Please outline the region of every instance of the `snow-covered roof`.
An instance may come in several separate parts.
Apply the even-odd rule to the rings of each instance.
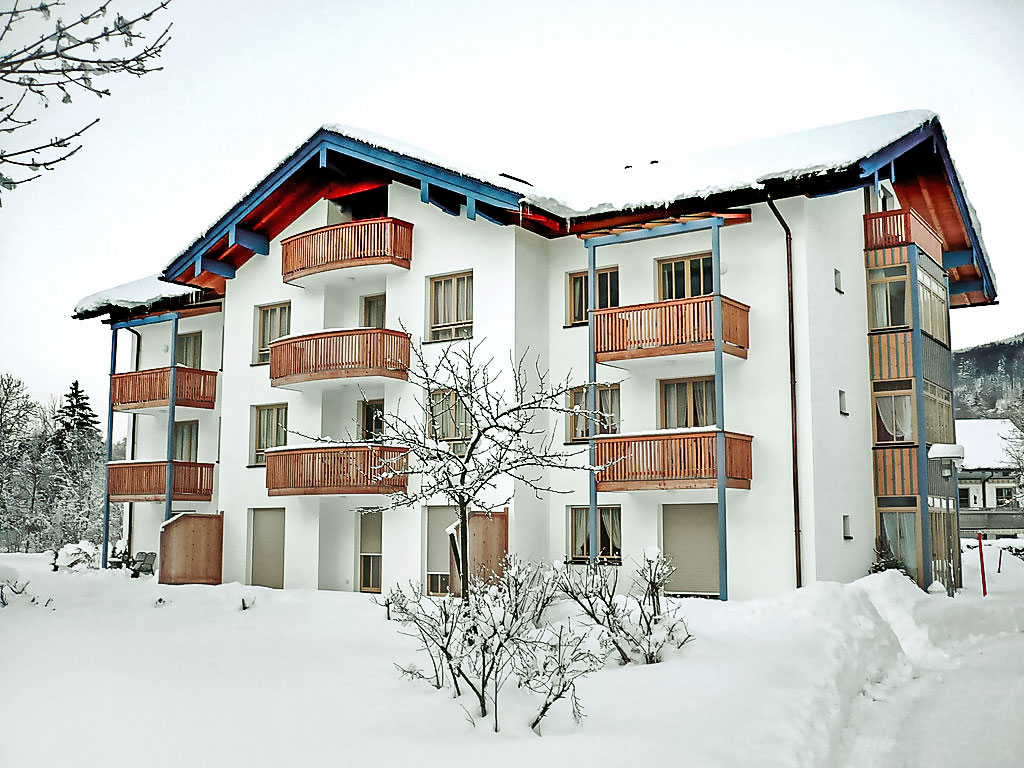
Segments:
[[[759,189],[769,180],[786,180],[848,168],[932,121],[938,116],[928,110],[910,110],[851,121],[812,129],[617,170],[610,173],[575,176],[570,187],[567,181],[554,182],[563,186],[546,194],[538,189],[525,192],[526,199],[551,212],[568,217],[575,217],[664,204],[683,199],[708,197],[713,194],[744,189]]]
[[[995,468],[1012,466],[1012,462],[1006,451],[1006,438],[1021,437],[1021,433],[1009,419],[963,419],[956,421],[956,431],[957,443],[965,447],[964,467],[969,469],[978,468]]]
[[[92,294],[79,300],[75,307],[74,316],[77,319],[92,317],[118,309],[132,309],[147,308],[162,300],[200,293],[196,288],[174,284],[161,280],[158,275],[153,275]]]

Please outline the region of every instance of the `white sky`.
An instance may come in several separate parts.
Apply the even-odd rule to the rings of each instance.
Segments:
[[[288,153],[324,122],[343,122],[399,138],[456,160],[529,178],[531,169],[607,162],[611,167],[892,111],[921,107],[939,112],[954,157],[979,215],[999,287],[1000,306],[953,312],[953,344],[960,347],[1024,332],[1016,187],[1024,172],[1021,127],[1024,123],[1024,4],[991,0],[896,2],[621,2],[334,2],[310,0],[175,0],[163,17],[174,24],[162,71],[139,80],[109,79],[110,99],[78,97],[73,105],[45,109],[42,131],[51,136],[100,116],[77,156],[37,181],[2,196],[0,219],[0,370],[20,376],[39,400],[63,393],[77,377],[105,419],[110,333],[99,321],[71,321],[74,303],[84,295],[158,271]]]

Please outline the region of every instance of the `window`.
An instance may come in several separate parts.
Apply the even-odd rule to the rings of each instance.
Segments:
[[[360,403],[361,431],[363,441],[375,441],[380,439],[383,431],[383,417],[384,400],[363,401]]]
[[[952,392],[925,380],[924,384],[925,404],[926,440],[928,444],[954,442],[953,429]]]
[[[175,361],[177,365],[193,368],[201,368],[201,352],[202,332],[194,332],[196,333],[180,334],[176,338]]]
[[[842,286],[842,276],[841,272],[838,268],[834,268],[834,287],[836,292],[843,294],[844,292]]]
[[[198,421],[186,421],[184,422],[175,422],[173,432],[173,457],[174,461],[191,462],[197,462],[198,434]]]
[[[850,515],[845,514],[842,516],[843,536],[844,540],[853,540]]]
[[[382,512],[374,512],[360,513],[359,525],[360,529],[360,538],[359,542],[360,554],[360,591],[364,592],[379,593],[381,589]]]
[[[598,506],[599,529],[598,533],[599,543],[598,559],[615,564],[621,564],[621,519],[620,508],[616,506]],[[588,562],[590,553],[588,527],[589,507],[571,507],[570,512],[571,539],[570,562]]]
[[[869,298],[869,326],[871,330],[908,326],[910,313],[908,307],[907,270],[905,266],[887,267],[868,270]]]
[[[970,508],[970,487],[960,487],[958,490],[958,497],[960,508]]]
[[[847,398],[846,393],[843,389],[838,391],[839,399],[839,412],[841,415],[848,416],[849,412],[847,406]]]
[[[713,292],[712,255],[708,253],[694,256],[680,257],[658,261],[659,281],[659,300],[679,299],[711,294]]]
[[[568,288],[568,325],[582,325],[588,323],[588,272],[570,273]],[[618,267],[612,267],[597,270],[597,287],[596,291],[597,305],[599,309],[619,306]]]
[[[911,575],[916,579],[917,575],[918,561],[917,511],[879,510],[882,545],[888,552],[902,561]]]
[[[596,434],[615,434],[619,431],[620,411],[620,393],[618,384],[597,385],[597,409],[600,413],[596,420]],[[567,442],[585,442],[589,439],[588,422],[587,386],[574,387],[569,394],[569,407],[579,412],[569,413],[567,421]]]
[[[933,277],[923,270],[919,269],[920,309],[921,330],[944,344],[948,344],[948,319],[946,291],[945,283]]]
[[[1014,500],[1014,487],[1002,487],[998,486],[995,488],[996,506],[1011,506]]]
[[[286,445],[287,439],[287,405],[281,405],[256,406],[255,411],[255,428],[253,458],[253,464],[262,465],[266,463],[265,449]]]
[[[451,540],[447,529],[457,520],[457,511],[451,507],[436,507],[432,506],[427,508],[426,523],[426,591],[427,595],[446,595],[449,590],[449,572],[451,560]]]
[[[471,272],[461,274],[430,278],[430,341],[459,339],[472,337],[473,306],[473,277]]]
[[[875,443],[914,442],[914,426],[912,394],[912,383],[909,379],[892,381],[876,382],[873,386],[874,390],[875,420]]]
[[[290,333],[290,302],[258,307],[258,327],[256,363],[269,363],[269,346],[271,342]]]
[[[381,329],[385,327],[386,294],[378,294],[380,295],[366,296],[363,300],[363,327]]]
[[[469,415],[462,400],[457,397],[454,390],[446,389],[438,389],[430,392],[428,435],[433,439],[449,443],[452,451],[459,455],[464,455],[471,432]]]
[[[716,422],[714,377],[708,378],[660,381],[661,397],[661,429],[715,426]]]

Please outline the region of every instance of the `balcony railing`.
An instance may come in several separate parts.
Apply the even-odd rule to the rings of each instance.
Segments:
[[[865,250],[897,247],[912,244],[916,244],[934,260],[941,264],[942,256],[942,239],[924,220],[915,210],[908,208],[898,210],[866,214],[864,220]]]
[[[166,499],[166,462],[123,462],[108,464],[108,495],[112,501],[158,501]],[[172,499],[186,501],[210,501],[212,497],[214,464],[174,461],[172,472]]]
[[[706,432],[671,432],[638,436],[615,435],[601,436],[596,439],[596,464],[609,466],[597,473],[597,491],[666,490],[717,487],[717,447],[716,432],[712,430]],[[726,487],[749,489],[751,478],[751,437],[726,431],[725,436]]]
[[[112,378],[112,400],[114,409],[120,411],[169,406],[170,380],[171,367],[159,368],[116,374]],[[215,408],[217,372],[176,366],[176,406],[210,409]]]
[[[285,282],[316,273],[355,266],[377,264],[392,264],[409,269],[412,251],[412,224],[394,218],[379,218],[329,226],[305,232],[282,240],[282,275]]]
[[[347,494],[383,494],[404,491],[407,486],[407,475],[392,473],[405,471],[408,448],[370,444],[332,445],[269,449],[266,453],[266,485],[269,496]]]
[[[272,385],[279,386],[326,379],[379,376],[407,380],[410,355],[410,334],[384,329],[356,329],[351,330],[326,331],[277,340],[270,344],[270,377]]]
[[[709,351],[714,349],[713,296],[698,297],[605,309],[594,310],[596,360],[605,361]],[[748,306],[730,299],[722,297],[723,326],[723,351],[745,358],[749,344]]]

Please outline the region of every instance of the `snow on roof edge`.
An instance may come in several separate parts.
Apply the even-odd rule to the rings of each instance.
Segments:
[[[162,279],[160,275],[152,275],[134,281],[109,288],[82,298],[76,303],[73,319],[86,319],[100,315],[115,309],[130,309],[146,308],[162,300],[201,293],[200,289],[171,283]]]

